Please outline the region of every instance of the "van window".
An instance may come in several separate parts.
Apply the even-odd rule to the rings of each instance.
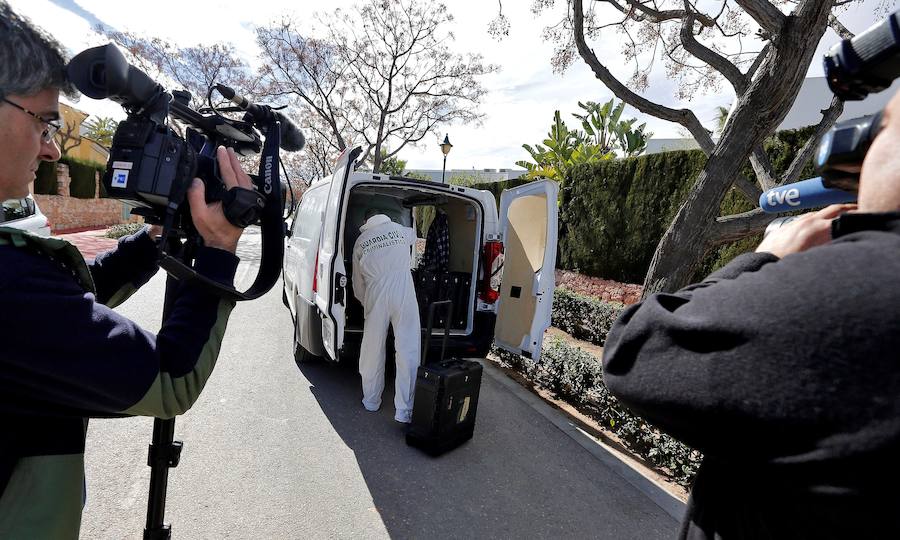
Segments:
[[[306,240],[318,242],[319,235],[321,230],[326,197],[328,190],[324,189],[309,190],[304,194],[296,214],[293,225],[293,236]]]

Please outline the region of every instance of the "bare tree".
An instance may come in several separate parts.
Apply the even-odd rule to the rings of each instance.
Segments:
[[[265,95],[289,99],[295,107],[312,113],[307,115],[308,142],[317,148],[317,154],[327,151],[341,152],[348,146],[345,137],[350,131],[346,105],[351,99],[348,94],[351,87],[348,66],[343,63],[336,46],[328,41],[304,36],[297,30],[298,23],[289,17],[278,22],[256,30],[257,42],[262,51],[262,65],[260,69],[262,85],[261,92]]]
[[[60,149],[61,155],[66,155],[72,150],[80,145],[82,139],[79,132],[79,127],[77,122],[73,120],[63,120],[63,124],[60,130],[56,132],[55,139]]]
[[[453,122],[476,122],[482,117],[477,108],[485,93],[479,79],[483,75],[496,71],[497,67],[484,64],[480,55],[461,55],[450,52],[449,47],[454,38],[447,28],[452,19],[445,6],[420,0],[365,0],[348,11],[338,10],[319,19],[324,35],[317,39],[304,36],[290,19],[258,31],[258,41],[264,52],[266,82],[273,95],[292,95],[304,107],[320,116],[322,123],[309,127],[313,134],[328,139],[333,150],[342,151],[352,138],[364,143],[363,161],[371,159],[374,172],[379,172],[382,160],[396,155],[409,144],[415,145],[438,125]]]
[[[797,180],[821,136],[832,126],[843,109],[843,103],[835,98],[811,136],[783,175],[774,174],[761,145],[786,116],[796,98],[819,41],[829,26],[845,38],[853,34],[836,19],[841,8],[858,0],[723,0],[702,5],[717,7],[713,12],[698,8],[698,3],[690,0],[565,0],[566,14],[558,23],[546,29],[545,36],[557,45],[553,61],[556,70],[564,70],[578,55],[591,69],[597,78],[620,99],[646,114],[684,126],[709,158],[656,250],[643,286],[645,293],[674,290],[687,284],[703,257],[714,247],[761,231],[772,218],[757,209],[740,215],[719,217],[720,203],[733,185],[755,203],[762,190]],[[727,82],[735,92],[736,102],[716,143],[691,109],[678,109],[654,102],[638,93],[647,88],[653,62],[660,58],[665,62],[667,75],[680,81],[679,98],[697,95]],[[616,29],[624,38],[624,57],[635,65],[633,75],[627,85],[614,76],[587,43],[609,29]],[[755,182],[743,176],[739,171],[748,158],[756,175]],[[533,8],[535,14],[553,6],[555,0],[535,0]],[[878,11],[885,13],[889,0],[882,0]]]
[[[210,45],[200,44],[189,47],[181,47],[160,38],[151,38],[132,33],[112,31],[101,26],[94,29],[130,53],[131,58],[135,65],[154,78],[165,78],[170,80],[176,85],[176,89],[184,89],[192,93],[194,107],[203,106],[206,102],[209,89],[215,83],[223,84],[234,88],[244,95],[253,96],[257,89],[258,79],[248,65],[237,54],[231,43],[218,43]],[[167,81],[157,81],[164,85]]]

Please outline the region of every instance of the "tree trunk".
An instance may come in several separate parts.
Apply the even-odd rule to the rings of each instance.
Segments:
[[[831,2],[809,2],[788,18],[779,35],[775,37],[775,44],[744,96],[740,99],[730,122],[672,223],[660,241],[644,282],[644,295],[662,291],[674,291],[688,284],[694,272],[712,245],[715,222],[723,198],[753,149],[772,133],[787,114],[799,91],[816,47],[826,27],[831,7]]]

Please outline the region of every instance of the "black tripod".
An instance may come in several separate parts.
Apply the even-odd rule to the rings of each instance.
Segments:
[[[148,465],[151,469],[151,474],[147,510],[147,519],[143,536],[144,540],[169,540],[171,536],[171,526],[164,523],[168,475],[168,469],[178,466],[183,445],[181,441],[174,441],[175,419],[162,420],[157,417],[154,421],[152,440],[148,453]],[[189,264],[195,253],[195,242],[188,241],[184,244],[176,237],[171,237],[167,242],[167,253],[176,254],[185,264]],[[165,322],[170,314],[174,304],[176,288],[180,285],[180,281],[170,275],[167,278],[162,320]]]

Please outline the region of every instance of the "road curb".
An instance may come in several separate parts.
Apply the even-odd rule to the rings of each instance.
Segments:
[[[686,505],[660,487],[652,480],[617,457],[615,451],[583,430],[562,412],[550,406],[539,397],[523,387],[488,360],[477,359],[484,367],[484,371],[494,380],[503,386],[566,434],[601,462],[646,496],[676,521],[681,522],[686,509]]]

